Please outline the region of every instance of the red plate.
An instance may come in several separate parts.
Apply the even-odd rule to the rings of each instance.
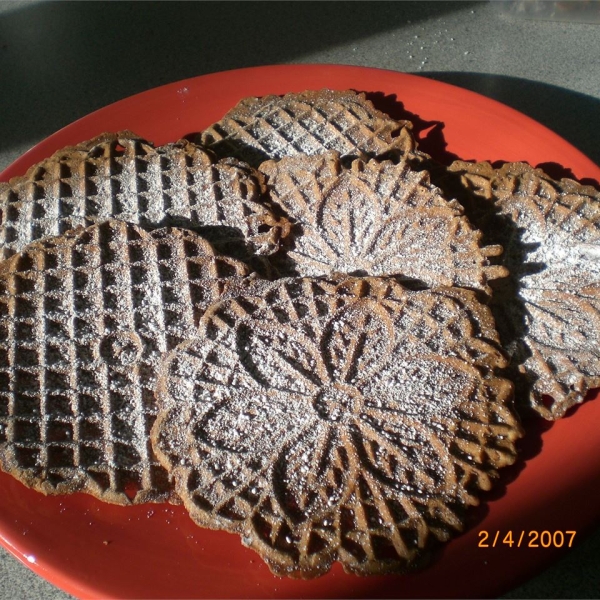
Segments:
[[[0,474],[0,540],[6,548],[38,574],[75,596],[132,598],[245,597],[469,597],[495,596],[524,580],[568,548],[572,531],[576,532],[574,542],[599,519],[597,500],[600,494],[600,402],[587,402],[551,427],[535,422],[523,443],[521,462],[505,471],[499,488],[484,498],[482,506],[473,513],[470,531],[447,545],[430,569],[410,576],[360,578],[344,574],[337,564],[330,574],[312,582],[274,578],[255,553],[242,547],[237,536],[197,528],[181,507],[159,506],[115,507],[86,496],[47,497],[27,489],[7,474]],[[521,160],[534,164],[554,163],[555,173],[569,169],[576,178],[600,179],[600,169],[564,140],[531,119],[499,103],[460,88],[407,74],[366,68],[323,65],[298,65],[253,68],[207,75],[160,87],[110,105],[62,129],[33,148],[2,173],[1,181],[23,173],[29,166],[64,146],[85,140],[105,131],[130,129],[159,145],[208,126],[245,96],[323,88],[352,89],[375,93],[380,107],[401,117],[407,110],[415,116],[426,149],[446,161],[452,153],[466,159]]]

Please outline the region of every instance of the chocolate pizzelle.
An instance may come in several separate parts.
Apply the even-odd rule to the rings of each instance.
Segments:
[[[330,151],[338,151],[342,157],[379,157],[385,155],[400,155],[418,162],[427,156],[418,151],[411,133],[412,125],[409,121],[396,121],[376,109],[364,94],[351,91],[336,91],[324,89],[319,91],[308,91],[280,96],[271,95],[259,98],[251,97],[243,99],[220,120],[199,135],[199,143],[215,152],[220,157],[234,156],[257,168],[265,160],[298,155],[315,155]]]
[[[568,179],[554,180],[541,171],[523,163],[508,163],[496,170],[488,163],[456,162],[449,168],[450,176],[457,177],[474,222],[484,231],[486,241],[504,246],[505,250],[499,261],[510,270],[510,278],[495,290],[492,305],[503,343],[511,357],[512,375],[518,385],[520,409],[525,412],[528,406],[547,419],[560,419],[570,407],[582,402],[588,390],[600,386],[600,226],[600,191]]]
[[[0,184],[0,259],[20,251],[30,242],[63,233],[78,226],[86,226],[114,218],[152,228],[168,226],[185,227],[199,232],[220,252],[241,258],[272,253],[278,249],[280,236],[285,234],[287,224],[275,217],[262,197],[263,186],[260,174],[249,167],[234,160],[217,161],[212,154],[185,140],[156,148],[129,131],[112,134],[105,134],[84,143],[58,151],[51,157],[31,167],[25,175]]]
[[[334,561],[340,561],[346,571],[363,575],[404,571],[424,562],[431,547],[462,530],[464,508],[478,503],[477,492],[489,489],[498,468],[513,463],[520,428],[511,410],[512,384],[494,374],[504,364],[489,310],[477,302],[474,292],[457,289],[409,291],[391,279],[357,278],[328,280],[299,278],[274,282],[261,297],[244,296],[215,305],[203,316],[197,338],[183,343],[165,361],[158,387],[160,413],[151,434],[158,457],[173,475],[177,492],[198,525],[239,533],[244,544],[257,551],[275,574],[312,579],[328,571]]]
[[[457,202],[445,200],[439,189],[430,183],[426,172],[414,171],[404,160],[399,163],[355,160],[349,168],[343,166],[336,153],[311,157],[299,156],[263,163],[260,168],[266,175],[269,194],[273,202],[280,207],[292,224],[292,230],[283,247],[284,251],[271,258],[280,276],[322,276],[334,272],[378,276],[398,276],[430,286],[461,286],[489,292],[489,280],[508,275],[503,267],[489,265],[488,257],[498,255],[502,249],[498,245],[481,247],[481,233],[472,227]]]
[[[154,391],[159,365],[164,354],[192,336],[205,309],[233,287],[240,293],[249,269],[234,259],[217,256],[209,243],[191,232],[177,229],[161,229],[148,233],[134,225],[114,220],[37,243],[0,264],[0,466],[19,480],[43,493],[58,494],[84,491],[106,501],[120,504],[170,500],[173,492],[166,473],[152,453],[149,435],[156,413]]]

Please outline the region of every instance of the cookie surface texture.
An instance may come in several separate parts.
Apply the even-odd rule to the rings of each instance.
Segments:
[[[338,560],[346,571],[363,575],[406,571],[424,562],[431,547],[462,530],[464,509],[477,503],[477,492],[489,489],[497,468],[514,462],[519,426],[511,410],[512,385],[493,373],[505,361],[497,349],[491,314],[467,290],[409,291],[391,280],[372,278],[336,280],[293,279],[276,282],[263,297],[243,297],[214,305],[202,318],[198,339],[181,344],[166,360],[157,390],[160,412],[151,434],[156,453],[174,476],[177,491],[193,519],[202,526],[238,533],[243,543],[258,552],[275,574],[303,578],[321,576]]]
[[[523,410],[530,408],[550,420],[562,417],[569,408],[583,401],[588,390],[600,386],[600,191],[568,179],[554,180],[541,171],[523,163],[507,163],[497,170],[487,163],[466,163],[456,162],[449,169],[460,176],[463,187],[468,193],[475,221],[485,233],[488,242],[501,244],[506,250],[499,260],[512,274],[495,292],[492,305],[504,345],[512,358],[512,367],[520,381]]]
[[[211,242],[218,251],[240,258],[253,254],[268,254],[277,250],[282,229],[281,225],[261,199],[263,186],[260,175],[248,166],[233,160],[219,161],[211,154],[184,140],[157,148],[128,131],[114,134],[105,134],[77,146],[66,148],[30,168],[26,174],[0,185],[0,258],[5,258],[21,250],[30,242],[63,233],[78,226],[86,226],[114,218],[148,227],[178,226],[193,229]]]
[[[281,208],[292,224],[292,229],[281,253],[272,257],[275,266],[282,276],[322,276],[334,272],[374,276],[395,275],[430,286],[457,286],[489,291],[488,280],[507,274],[502,267],[489,266],[488,256],[497,255],[502,250],[499,246],[480,247],[481,234],[470,225],[458,203],[444,199],[439,189],[430,184],[426,173],[413,170],[404,162],[399,163],[355,160],[349,168],[344,167],[335,153],[312,157],[292,157],[265,163],[259,168],[266,174],[270,199]]]
[[[110,502],[122,504],[166,500],[172,496],[172,487],[150,448],[149,433],[156,414],[154,392],[159,362],[164,354],[192,335],[205,308],[226,292],[227,286],[242,282],[249,271],[240,261],[216,256],[209,243],[188,231],[165,228],[148,233],[136,226],[114,220],[35,244],[0,264],[0,467],[40,492],[55,494],[83,491]]]
[[[220,157],[234,156],[256,167],[266,160],[301,154],[314,155],[329,151],[337,151],[343,156],[355,157],[362,156],[375,157],[390,153],[394,153],[419,159],[411,133],[412,124],[408,121],[397,121],[377,110],[364,94],[351,91],[335,91],[325,90],[286,94],[282,96],[249,97],[242,100],[217,123],[205,130],[199,137],[200,144],[210,149]]]

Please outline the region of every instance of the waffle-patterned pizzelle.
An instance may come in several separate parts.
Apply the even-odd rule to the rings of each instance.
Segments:
[[[400,276],[432,286],[457,286],[489,291],[488,280],[507,275],[503,267],[489,266],[488,257],[501,253],[501,246],[480,247],[481,233],[472,227],[457,202],[445,200],[439,189],[430,183],[426,172],[414,171],[404,160],[399,163],[355,160],[350,167],[344,167],[336,153],[311,157],[299,156],[263,163],[259,169],[267,176],[267,187],[271,200],[281,208],[292,224],[291,234],[283,244],[284,251],[271,257],[276,269],[283,276],[322,276],[334,272],[378,276]]]
[[[400,155],[419,162],[428,157],[416,149],[416,144],[411,134],[412,124],[408,121],[397,121],[377,110],[364,94],[351,91],[336,91],[324,89],[319,91],[307,91],[300,93],[290,93],[283,96],[248,97],[243,99],[218,122],[209,127],[198,136],[199,143],[221,157],[234,156],[255,167],[266,160],[301,154],[314,155],[329,151],[337,151],[344,157]]]
[[[519,393],[518,401],[524,413],[530,408],[550,420],[562,417],[569,408],[582,402],[587,391],[600,385],[600,191],[568,179],[554,180],[541,171],[523,163],[508,163],[496,170],[488,163],[454,162],[449,169],[451,177],[458,177],[473,220],[484,232],[486,241],[504,246],[505,251],[498,261],[510,270],[510,278],[495,291],[492,302],[502,341],[512,360],[511,366]]]
[[[506,363],[499,351],[492,316],[470,290],[442,288],[431,291],[409,291],[389,278],[341,278],[333,279],[288,279],[273,283],[260,297],[244,296],[217,304],[204,313],[197,338],[183,343],[166,358],[158,383],[159,415],[152,430],[153,448],[174,478],[176,490],[193,519],[201,526],[238,533],[245,545],[257,551],[275,574],[312,579],[328,571],[335,560],[347,571],[362,575],[405,571],[423,563],[431,547],[462,530],[464,509],[478,503],[478,491],[489,489],[498,468],[515,461],[515,441],[522,433],[511,408],[512,384],[494,373]]]
[[[36,243],[0,264],[0,467],[27,485],[50,495],[83,491],[109,502],[121,504],[168,500],[173,493],[165,470],[159,465],[151,449],[149,433],[156,414],[154,392],[158,367],[163,355],[193,334],[205,309],[233,288],[244,287],[249,268],[237,260],[216,255],[210,244],[190,231],[166,228],[149,233],[132,224],[114,220]]]
[[[185,140],[156,148],[130,131],[111,134],[104,134],[84,143],[58,151],[54,155],[30,168],[25,175],[0,184],[0,259],[13,255],[33,241],[60,234],[79,226],[86,226],[114,218],[148,227],[177,226],[195,230],[209,240],[218,251],[241,258],[254,254],[268,254],[277,250],[280,236],[286,232],[286,224],[274,216],[262,198],[263,186],[261,175],[246,165],[234,160],[217,160],[212,154]]]

